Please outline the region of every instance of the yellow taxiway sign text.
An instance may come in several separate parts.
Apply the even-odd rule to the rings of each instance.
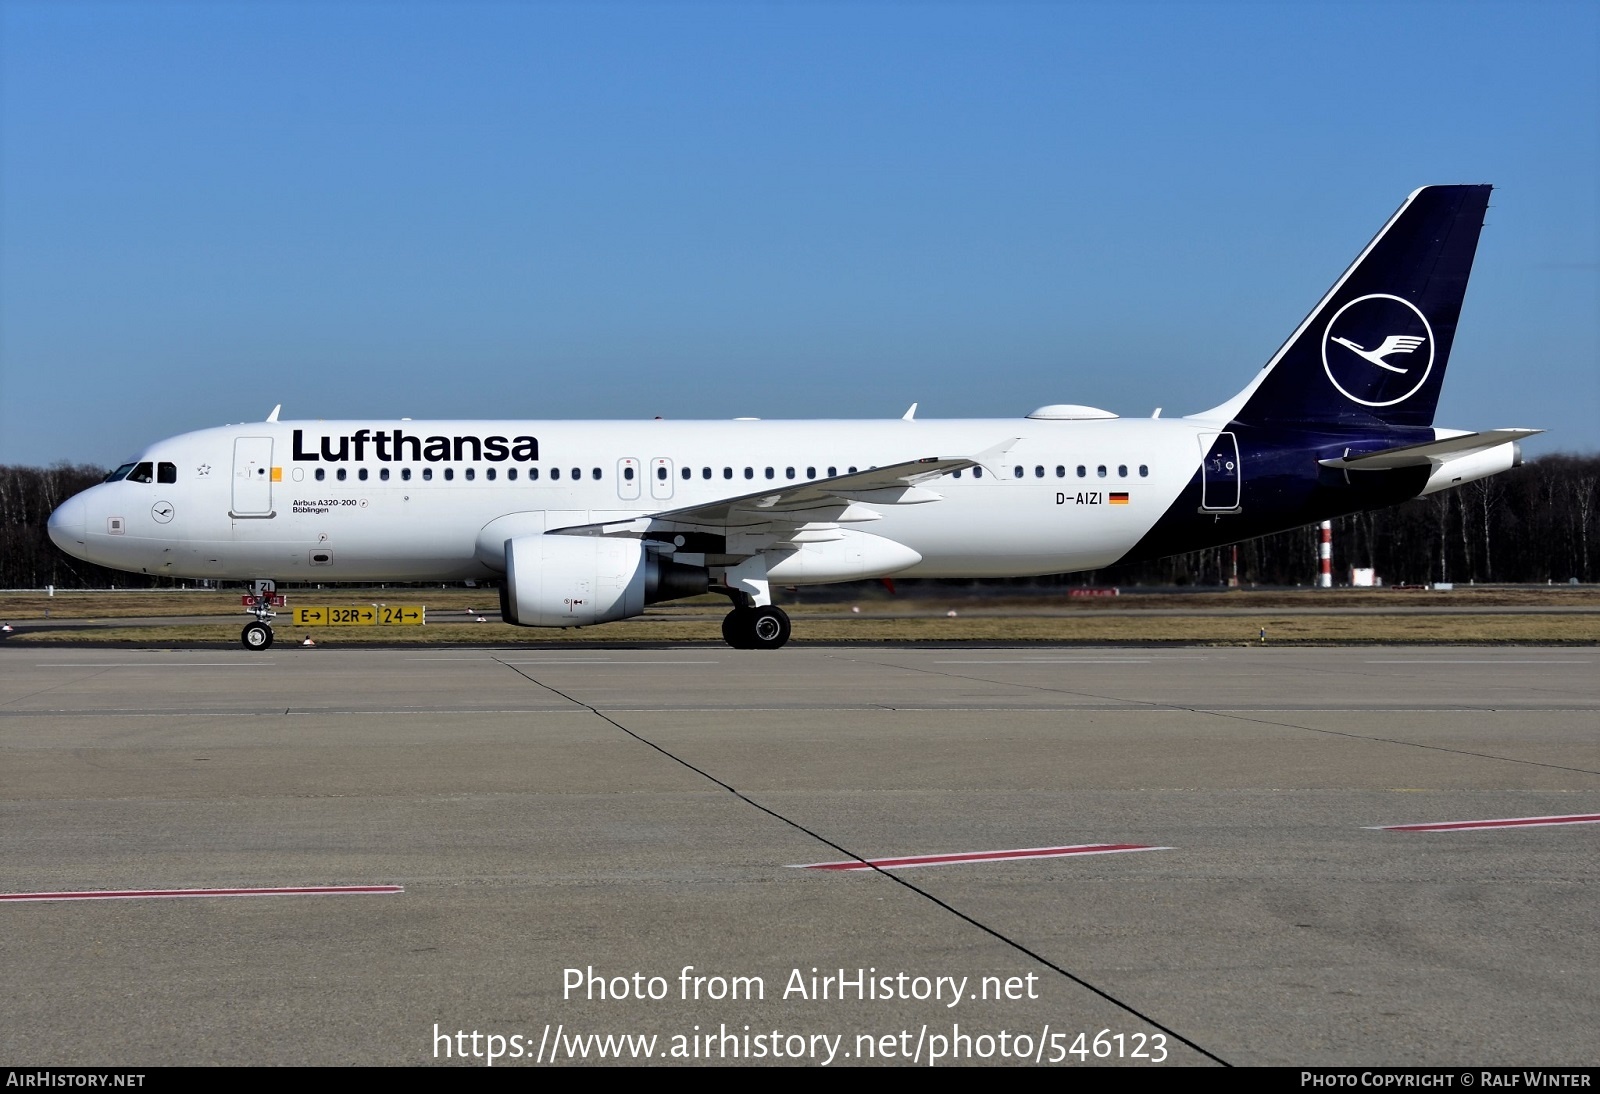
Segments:
[[[294,622],[296,626],[421,625],[426,624],[426,607],[418,605],[365,605],[356,606],[298,607],[294,609]]]

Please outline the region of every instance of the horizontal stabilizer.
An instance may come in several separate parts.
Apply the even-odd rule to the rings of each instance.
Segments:
[[[1428,466],[1447,457],[1517,441],[1542,432],[1538,429],[1509,428],[1504,429],[1467,433],[1430,442],[1402,446],[1369,453],[1319,460],[1322,466],[1340,469],[1369,471]]]

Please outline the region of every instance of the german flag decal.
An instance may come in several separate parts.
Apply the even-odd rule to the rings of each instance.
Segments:
[[[1109,504],[1114,505],[1125,505],[1129,504],[1129,494],[1126,492],[1111,492],[1109,495]]]

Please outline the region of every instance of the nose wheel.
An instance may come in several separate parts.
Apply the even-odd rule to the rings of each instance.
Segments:
[[[253,651],[263,651],[271,646],[274,638],[274,634],[272,628],[264,622],[256,621],[245,625],[241,633],[241,640],[245,649]]]
[[[283,606],[285,599],[277,595],[275,582],[271,579],[259,579],[254,582],[252,593],[244,598],[247,611],[256,618],[241,630],[241,642],[245,649],[252,651],[264,651],[272,645],[274,636],[270,621],[275,615],[274,606]]]
[[[787,615],[780,607],[769,605],[755,608],[736,607],[723,619],[722,632],[725,641],[734,649],[755,649],[774,650],[783,646],[791,636],[791,624]]]

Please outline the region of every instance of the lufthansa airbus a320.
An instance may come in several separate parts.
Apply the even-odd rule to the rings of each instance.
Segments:
[[[771,601],[770,587],[887,577],[976,578],[1065,573],[1214,546],[1413,498],[1503,471],[1520,463],[1518,441],[1537,429],[1470,431],[1435,428],[1434,416],[1491,187],[1453,184],[1415,190],[1246,388],[1217,407],[1184,417],[1127,419],[1089,406],[1049,405],[1016,419],[855,421],[278,421],[205,429],[154,443],[51,515],[51,539],[70,555],[110,568],[176,577],[275,582],[495,581],[505,621],[531,627],[580,627],[639,615],[652,603],[714,591],[731,599],[722,634],[734,648],[778,649],[790,638],[789,617]],[[241,639],[250,650],[272,644],[270,598],[260,597]]]

